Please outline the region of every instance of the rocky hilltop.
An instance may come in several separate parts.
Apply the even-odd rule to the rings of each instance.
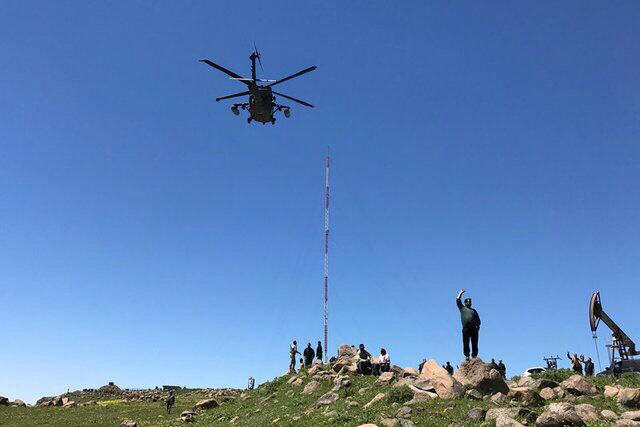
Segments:
[[[173,426],[191,423],[202,426],[372,426],[383,427],[440,426],[451,427],[469,425],[510,427],[527,426],[640,426],[640,376],[586,378],[567,371],[549,371],[538,376],[504,379],[492,366],[477,358],[464,362],[452,376],[434,360],[427,361],[420,370],[392,365],[390,371],[377,376],[357,375],[357,359],[354,348],[344,345],[339,348],[337,358],[329,365],[315,364],[299,373],[288,372],[254,390],[214,389],[176,390],[176,406],[172,413],[166,413],[163,402],[167,393],[159,390],[121,390],[114,385],[41,399],[35,407],[0,408],[0,424],[17,425],[41,425],[46,418],[45,424],[55,426],[74,425]],[[6,399],[0,398],[0,404],[12,404]]]

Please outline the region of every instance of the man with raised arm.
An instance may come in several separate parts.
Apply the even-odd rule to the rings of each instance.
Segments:
[[[456,303],[461,315],[462,328],[463,348],[464,354],[466,359],[469,360],[469,356],[476,358],[478,354],[478,343],[479,331],[481,323],[480,318],[476,310],[472,308],[472,302],[471,298],[466,298],[464,301],[464,306],[461,300],[462,296],[465,292],[464,288],[457,294]],[[469,343],[471,343],[471,352],[470,347]]]

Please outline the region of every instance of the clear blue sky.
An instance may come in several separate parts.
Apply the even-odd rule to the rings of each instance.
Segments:
[[[460,363],[460,320],[453,298],[465,286],[482,316],[481,357],[505,359],[510,375],[542,362],[543,355],[595,351],[586,319],[590,292],[601,289],[604,306],[635,340],[640,340],[638,309],[640,265],[640,72],[640,3],[633,1],[577,1],[555,2],[241,2],[2,2],[0,17],[0,305],[0,394],[25,400],[113,381],[126,388],[166,384],[243,387],[251,374],[261,383],[286,371],[289,340],[316,341],[322,336],[322,301],[324,154],[329,143],[332,150],[330,351],[341,343],[385,346],[396,364],[413,367],[425,356]],[[263,53],[264,77],[278,78],[315,64],[319,70],[280,86],[283,92],[318,105],[314,110],[295,105],[291,119],[281,118],[276,126],[248,125],[214,97],[241,91],[243,86],[196,60],[208,58],[246,75],[254,40]]]

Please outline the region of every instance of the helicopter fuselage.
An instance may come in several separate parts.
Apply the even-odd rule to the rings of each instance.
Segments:
[[[248,109],[252,119],[264,123],[272,122],[274,108],[272,91],[270,87],[266,86],[252,85],[251,92],[249,99]]]

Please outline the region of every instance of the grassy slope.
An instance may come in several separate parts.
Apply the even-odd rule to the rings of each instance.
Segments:
[[[356,426],[368,422],[376,422],[383,418],[392,417],[402,404],[384,399],[368,409],[362,407],[380,392],[390,395],[391,386],[373,386],[364,394],[357,393],[359,389],[372,386],[376,378],[370,377],[357,377],[352,379],[353,383],[350,388],[339,392],[341,398],[329,407],[328,411],[335,411],[336,415],[327,417],[324,408],[316,409],[315,403],[319,396],[331,389],[332,385],[328,380],[324,381],[321,389],[310,395],[301,394],[303,386],[293,386],[287,383],[287,377],[282,377],[264,384],[244,398],[240,398],[197,416],[196,426],[229,426],[231,418],[239,417],[233,425],[253,427],[271,425],[274,419],[279,418],[278,426]],[[191,408],[196,401],[204,397],[200,392],[180,392],[177,397],[176,406],[172,414],[166,416],[162,402],[152,403],[136,402],[96,405],[65,409],[59,408],[0,408],[0,426],[117,426],[123,419],[135,419],[140,426],[185,426],[177,418],[181,411]],[[473,407],[490,407],[489,402],[460,399],[450,401],[437,399],[413,406],[417,413],[410,417],[418,426],[447,426],[453,422],[465,425],[474,425],[466,421],[466,413]],[[620,412],[614,399],[597,398],[580,398],[581,403],[591,403],[599,409],[609,409]],[[640,380],[624,378],[620,381],[627,386],[640,386]],[[348,396],[361,405],[355,408],[347,408],[346,400]],[[600,388],[613,381],[598,379],[593,380]],[[607,424],[596,422],[588,425],[598,426]],[[298,421],[293,420],[294,416],[303,416]],[[536,412],[541,413],[543,408],[536,408]],[[269,398],[266,402],[260,403],[264,398]],[[304,378],[306,384],[311,378]],[[554,380],[563,380],[556,376]]]

